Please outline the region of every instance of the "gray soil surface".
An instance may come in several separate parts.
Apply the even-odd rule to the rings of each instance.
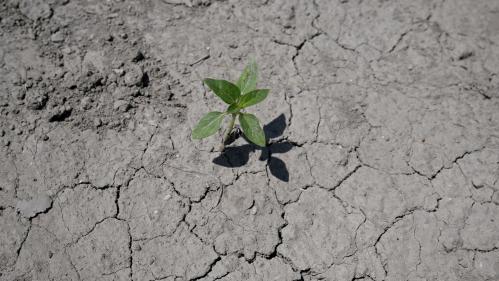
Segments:
[[[239,281],[338,280],[499,281],[499,0],[419,0],[385,1],[274,0],[270,1],[161,0],[0,0],[0,281],[88,280]],[[249,110],[261,118],[270,144],[263,150],[238,139],[222,153],[215,151],[222,135],[192,142],[189,133],[201,116],[210,110],[224,110],[222,103],[201,84],[204,77],[235,80],[251,56],[261,66],[260,87],[272,89],[267,101]]]

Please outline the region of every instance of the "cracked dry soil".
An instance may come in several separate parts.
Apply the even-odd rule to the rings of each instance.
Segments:
[[[162,280],[166,281],[207,280],[331,280],[352,281],[447,280],[494,281],[499,277],[499,0],[310,1],[300,0],[245,1],[187,0],[138,1],[108,0],[2,0],[0,10],[0,280],[117,280]],[[261,86],[272,89],[269,99],[251,111],[262,118],[271,145],[261,151],[239,139],[222,155],[213,151],[221,136],[193,143],[189,131],[204,112],[223,109],[218,100],[202,86],[202,77],[221,77],[234,80],[252,55],[261,67]]]

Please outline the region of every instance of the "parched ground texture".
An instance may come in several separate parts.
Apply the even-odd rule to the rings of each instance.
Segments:
[[[9,280],[161,280],[170,281],[193,280],[370,280],[499,280],[499,0],[308,1],[304,0],[243,1],[185,0],[142,1],[102,0],[1,0],[0,5],[0,281]],[[250,57],[254,57],[261,67],[260,86],[272,89],[268,100],[250,111],[261,117],[270,143],[267,149],[256,148],[240,138],[222,154],[212,149],[219,145],[220,136],[194,142],[190,138],[191,127],[209,110],[223,110],[223,105],[201,84],[204,77],[235,79]]]

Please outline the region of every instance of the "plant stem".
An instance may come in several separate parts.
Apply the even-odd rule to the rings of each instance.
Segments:
[[[231,119],[228,128],[225,133],[223,138],[222,143],[220,147],[220,151],[223,151],[225,148],[225,143],[227,142],[230,135],[234,127],[237,114],[233,113],[231,117]]]

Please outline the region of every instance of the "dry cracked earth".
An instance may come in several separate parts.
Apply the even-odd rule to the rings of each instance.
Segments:
[[[499,0],[308,1],[304,0],[241,1],[189,0],[137,1],[107,0],[1,0],[0,13],[0,281],[23,280],[158,280],[171,281],[194,280],[307,280],[375,281],[388,280],[457,280],[490,281],[499,279]],[[204,77],[235,79],[250,57],[256,58],[261,70],[260,86],[272,89],[269,99],[251,111],[261,117],[270,145],[262,150],[239,139],[222,153],[216,151],[221,136],[193,142],[189,133],[199,118],[209,110],[223,110],[223,105],[201,84]]]

